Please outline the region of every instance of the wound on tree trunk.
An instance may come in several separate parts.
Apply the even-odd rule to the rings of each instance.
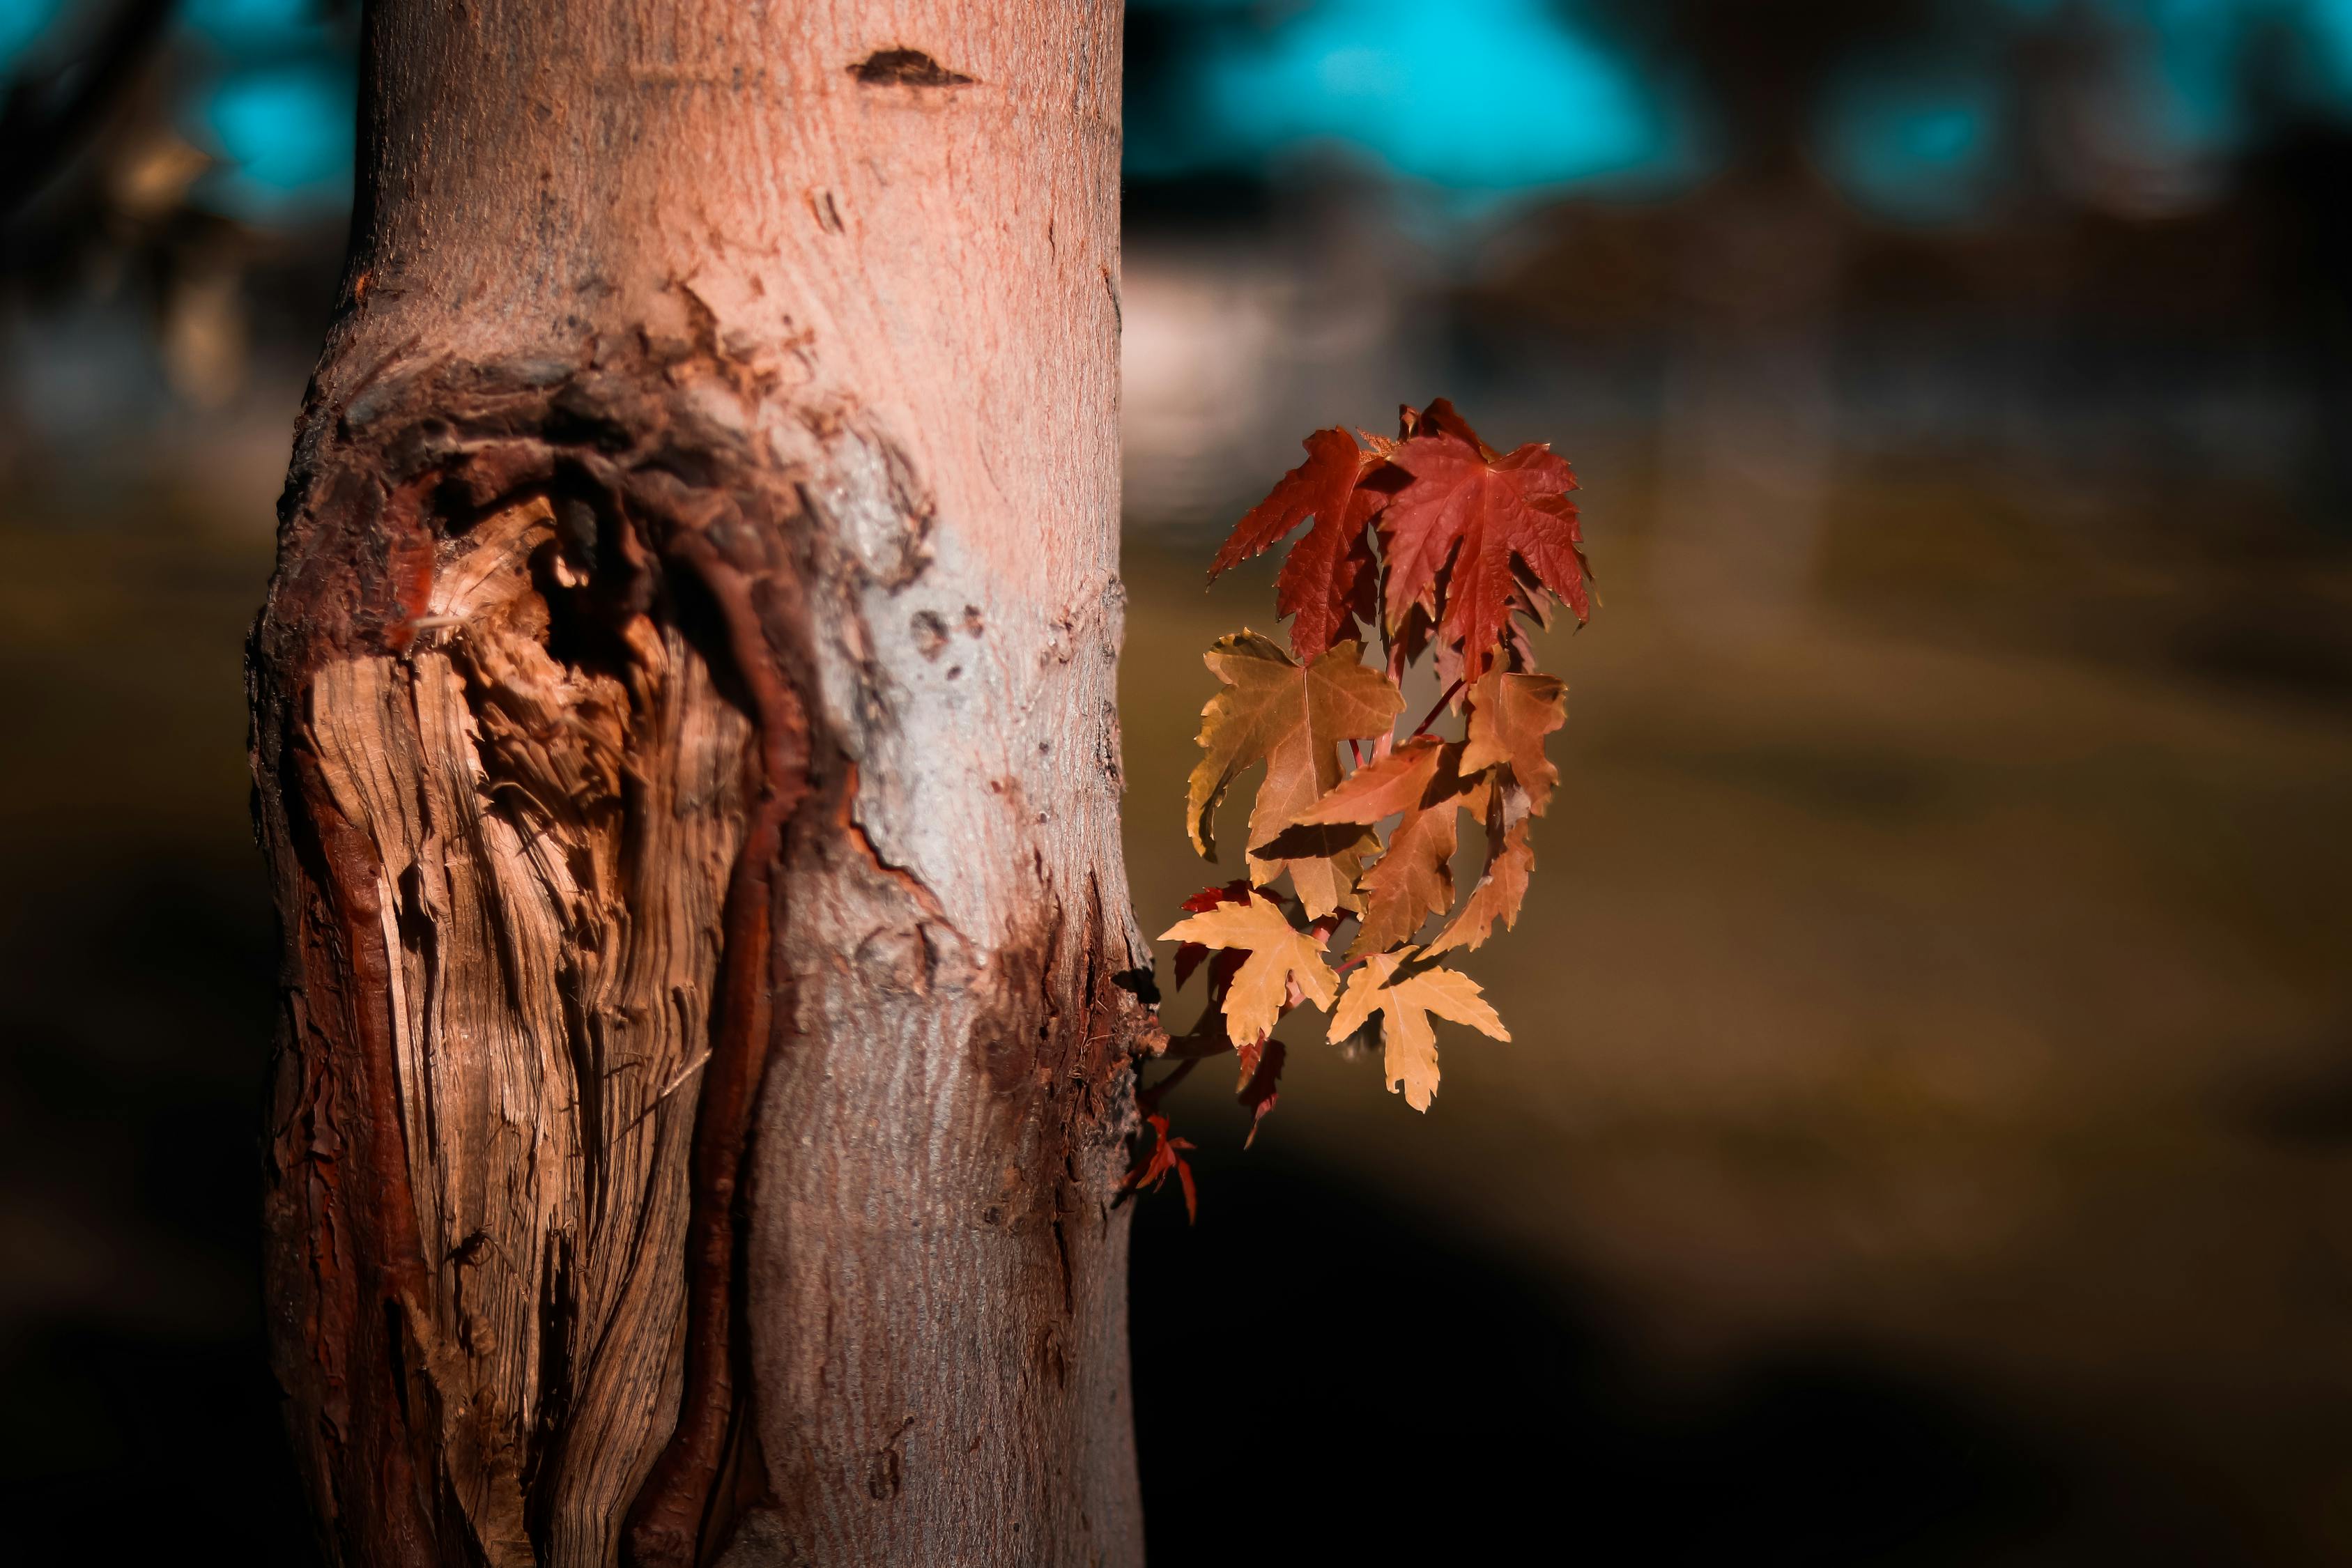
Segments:
[[[257,810],[287,936],[266,1193],[274,1352],[305,1477],[332,1559],[352,1564],[1126,1563],[1141,1560],[1126,1362],[1123,1167],[1150,953],[1130,916],[1118,848],[1116,348],[1118,7],[1076,0],[870,0],[766,10],[707,0],[639,11],[576,0],[379,1],[367,15],[360,198],[347,291],[299,423],[273,583],[250,655]]]

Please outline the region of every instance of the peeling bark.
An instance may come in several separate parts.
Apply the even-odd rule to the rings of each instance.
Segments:
[[[1140,1557],[1124,1338],[1125,1215],[1113,1205],[1143,1011],[1121,982],[1149,964],[1117,857],[1115,343],[1118,7],[1074,1],[809,5],[783,16],[709,0],[636,12],[570,0],[445,8],[385,0],[370,10],[361,200],[347,298],[308,399],[281,515],[279,567],[252,645],[256,801],[288,935],[268,1186],[275,1354],[308,1483],[335,1561],[373,1564],[1135,1563]]]

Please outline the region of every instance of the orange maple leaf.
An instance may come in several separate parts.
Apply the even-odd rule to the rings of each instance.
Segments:
[[[1459,765],[1465,775],[1499,765],[1507,771],[1509,782],[1527,794],[1530,814],[1542,815],[1560,775],[1545,753],[1545,737],[1565,725],[1567,685],[1556,677],[1493,670],[1468,689],[1467,742]]]
[[[1379,859],[1358,879],[1362,926],[1349,951],[1349,958],[1362,957],[1411,939],[1429,914],[1444,912],[1454,900],[1451,862],[1457,841],[1456,814],[1470,799],[1463,766],[1464,744],[1425,736],[1410,739],[1386,755],[1367,763],[1297,818],[1299,825],[1377,823],[1392,815],[1400,817]]]
[[[1528,818],[1500,826],[1495,820],[1505,792],[1496,791],[1489,816],[1489,857],[1480,879],[1461,909],[1425,949],[1425,957],[1459,948],[1474,951],[1486,941],[1497,921],[1509,930],[1518,917],[1532,872],[1534,858],[1528,836]]]
[[[1425,951],[1430,955],[1459,948],[1474,951],[1485,942],[1498,921],[1507,929],[1516,924],[1532,873],[1534,857],[1529,839],[1529,818],[1545,811],[1559,774],[1544,752],[1544,738],[1565,722],[1566,685],[1556,678],[1494,669],[1469,690],[1468,736],[1459,762],[1464,775],[1482,774],[1487,793],[1483,802],[1488,842],[1487,861],[1469,899]]]

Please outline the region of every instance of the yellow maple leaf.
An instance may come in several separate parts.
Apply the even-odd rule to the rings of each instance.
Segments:
[[[1434,1032],[1427,1016],[1432,1013],[1505,1041],[1511,1037],[1475,982],[1459,971],[1441,966],[1423,968],[1399,980],[1398,972],[1413,952],[1374,954],[1350,974],[1327,1037],[1335,1043],[1360,1030],[1376,1011],[1383,1015],[1384,1079],[1394,1092],[1400,1086],[1412,1109],[1426,1112],[1440,1079]]]
[[[1326,962],[1319,940],[1293,927],[1278,904],[1252,890],[1246,903],[1223,903],[1186,920],[1162,934],[1160,940],[1196,942],[1212,949],[1245,949],[1250,955],[1232,976],[1223,1003],[1228,1039],[1238,1045],[1255,1042],[1272,1030],[1281,1013],[1294,979],[1302,994],[1318,1008],[1329,1008],[1338,994],[1338,981]]]

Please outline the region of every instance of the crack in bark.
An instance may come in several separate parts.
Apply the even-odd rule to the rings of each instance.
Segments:
[[[809,796],[809,717],[800,699],[778,674],[749,577],[701,535],[685,534],[671,543],[675,557],[696,572],[719,605],[738,677],[751,691],[762,777],[761,794],[730,877],[725,909],[719,1000],[697,1118],[692,1155],[693,1195],[689,1221],[686,1382],[677,1425],[630,1510],[625,1535],[629,1563],[641,1568],[694,1568],[735,1409],[731,1316],[738,1179],[775,1016],[791,1014],[790,978],[773,964],[774,878],[790,822]]]
[[[324,1431],[340,1450],[356,1435],[382,1489],[367,1497],[341,1492],[338,1508],[377,1528],[397,1563],[430,1564],[433,1510],[419,1483],[422,1455],[404,1332],[416,1320],[425,1271],[405,1154],[406,1133],[391,1082],[390,989],[376,867],[361,831],[344,817],[325,784],[314,754],[297,745],[288,758],[304,809],[291,815],[299,830],[295,847],[311,867],[324,920],[305,921],[306,932],[325,939],[352,990],[336,995],[344,1017],[321,1037],[339,1070],[319,1080],[331,1126],[339,1090],[357,1090],[359,1141],[353,1149],[357,1192],[345,1198],[341,1161],[325,1150],[341,1151],[341,1137],[311,1135],[307,1152],[331,1191],[328,1212],[341,1212],[349,1200],[362,1229],[356,1257],[362,1284],[370,1285],[385,1310],[378,1315],[351,1309],[362,1365],[350,1370],[365,1377],[368,1361],[378,1356],[404,1417],[403,1429],[379,1444],[349,1421],[328,1421]],[[314,1344],[325,1325],[313,1327]]]

